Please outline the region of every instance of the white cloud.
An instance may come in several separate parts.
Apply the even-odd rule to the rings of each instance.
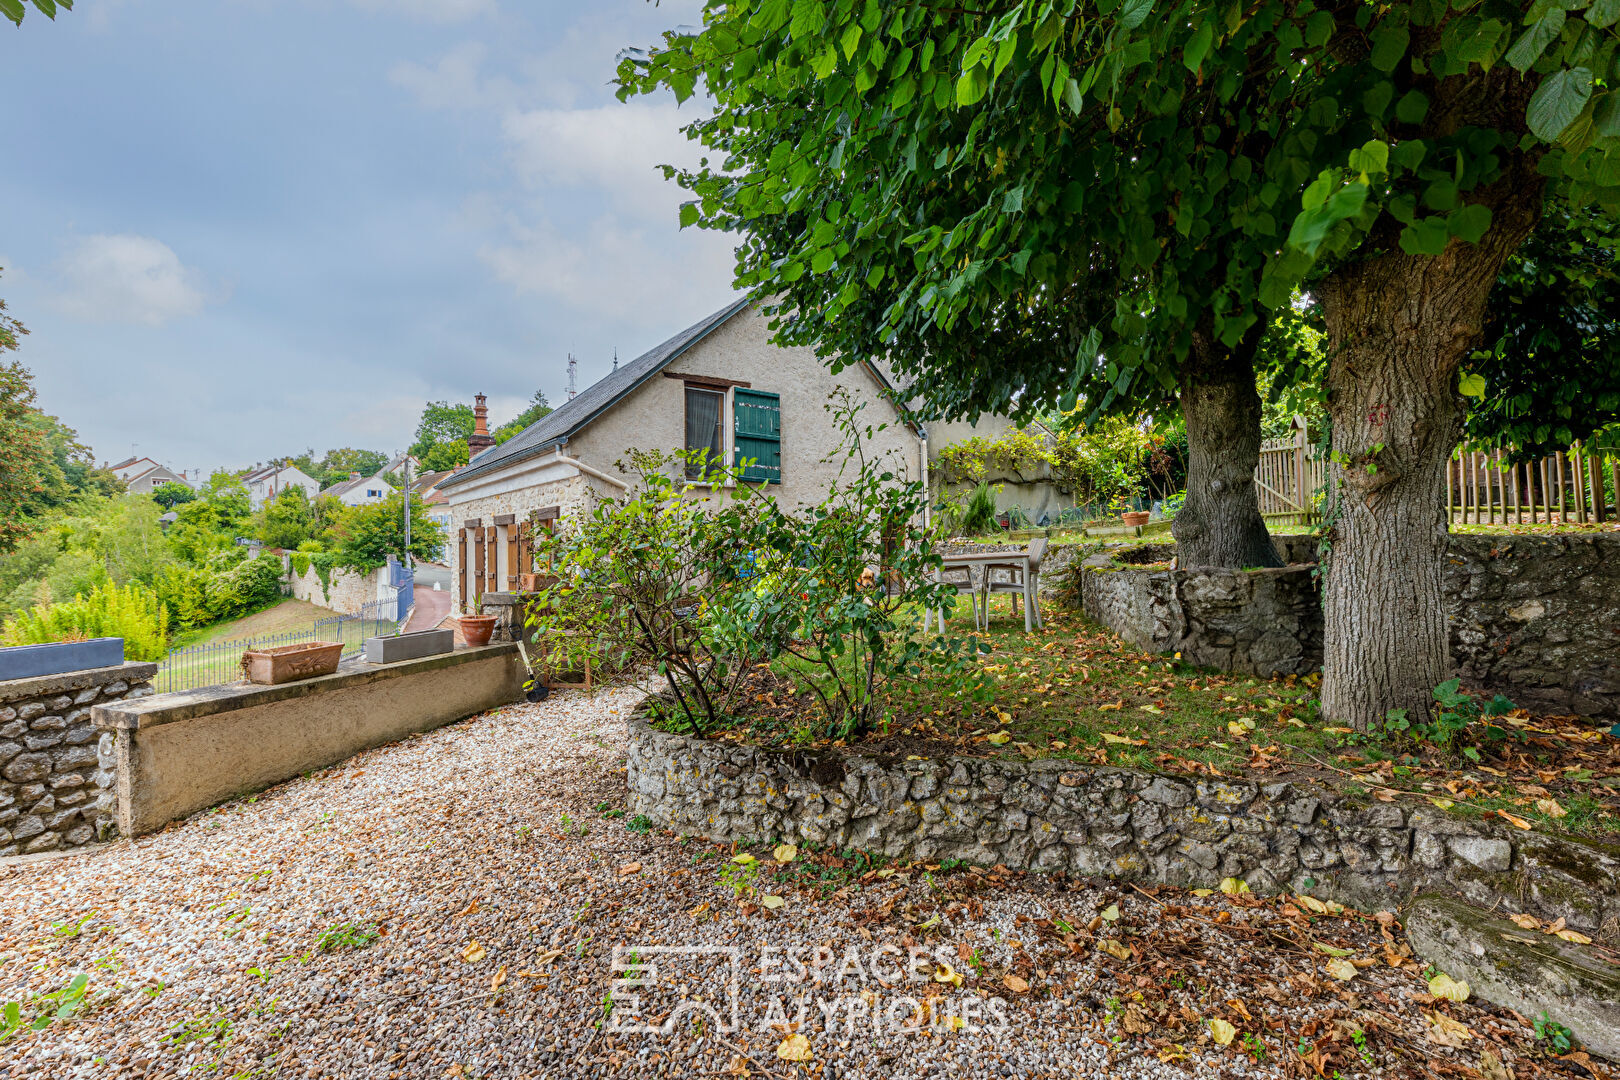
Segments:
[[[357,7],[368,11],[402,15],[412,18],[444,23],[462,21],[495,11],[495,0],[351,0]]]
[[[422,106],[428,108],[469,109],[502,105],[514,100],[518,93],[517,87],[505,78],[482,79],[480,71],[488,49],[480,42],[467,42],[453,48],[431,66],[404,61],[395,64],[388,74],[391,82],[413,93]]]
[[[172,248],[153,238],[129,234],[111,235],[92,235],[79,242],[59,264],[60,290],[54,305],[70,316],[94,322],[128,322],[154,326],[199,313],[211,298],[197,272],[184,266]]]
[[[676,242],[660,230],[629,227],[610,215],[589,224],[583,241],[571,239],[546,220],[532,226],[513,224],[511,243],[486,247],[480,254],[497,278],[521,293],[561,300],[577,311],[618,325],[668,329],[686,325],[729,300],[734,240],[724,233],[686,231]]]
[[[679,130],[684,120],[673,106],[619,103],[587,109],[545,109],[507,112],[502,125],[517,175],[527,185],[541,189],[556,185],[584,187],[604,191],[624,210],[673,228],[675,209],[685,195],[673,181],[666,181],[658,165],[695,165],[701,150]]]

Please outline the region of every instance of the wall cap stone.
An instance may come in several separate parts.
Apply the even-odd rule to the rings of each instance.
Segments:
[[[239,683],[147,697],[133,701],[96,705],[91,718],[98,729],[112,731],[137,731],[171,723],[209,716],[391,679],[515,655],[518,647],[511,642],[472,648],[459,648],[455,652],[376,666],[360,660],[345,661],[334,674],[272,686]]]
[[[156,676],[158,664],[150,662],[127,661],[119,665],[27,678],[0,681],[0,702],[57,694],[103,686],[120,680],[128,683],[149,682]]]

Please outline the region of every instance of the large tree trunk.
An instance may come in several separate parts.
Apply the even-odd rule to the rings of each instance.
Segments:
[[[1180,566],[1241,567],[1274,567],[1282,564],[1259,510],[1254,479],[1261,442],[1261,407],[1253,366],[1253,344],[1243,343],[1236,351],[1223,348],[1200,331],[1184,373],[1180,397],[1188,434],[1189,460],[1186,501],[1174,520],[1171,531],[1178,544],[1178,562]]]
[[[1539,182],[1527,168],[1480,193],[1493,208],[1493,226],[1479,245],[1453,240],[1440,256],[1411,256],[1395,250],[1335,271],[1319,289],[1328,331],[1333,458],[1329,466],[1329,550],[1325,594],[1324,717],[1364,731],[1380,723],[1391,709],[1406,709],[1414,719],[1427,714],[1433,688],[1448,677],[1451,665],[1442,584],[1448,527],[1445,518],[1445,467],[1461,436],[1464,407],[1456,389],[1460,366],[1478,339],[1488,296],[1506,257],[1524,240],[1540,213]]]

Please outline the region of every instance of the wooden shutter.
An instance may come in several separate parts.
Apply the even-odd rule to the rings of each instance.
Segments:
[[[485,565],[486,555],[485,530],[480,528],[473,531],[473,545],[474,549],[473,566],[473,592],[480,594],[486,590],[486,576]],[[475,610],[468,608],[472,613],[477,614]]]
[[[743,480],[781,483],[781,431],[779,395],[740,388],[734,391],[735,464],[739,466],[748,458],[755,461],[744,470]]]
[[[465,614],[468,609],[469,592],[468,557],[467,531],[464,527],[459,533],[458,560],[459,591],[460,611]]]
[[[484,528],[486,556],[486,571],[483,579],[485,592],[501,592],[498,558],[499,529],[494,525]]]
[[[524,571],[520,561],[519,529],[516,524],[506,526],[507,569],[507,590],[516,592],[518,588],[518,575]]]
[[[534,572],[533,561],[533,537],[532,522],[524,521],[517,528],[515,544],[516,560],[514,564],[514,575],[530,574]]]

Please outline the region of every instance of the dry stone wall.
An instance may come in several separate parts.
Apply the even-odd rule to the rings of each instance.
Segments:
[[[82,846],[116,834],[115,762],[111,735],[98,734],[90,718],[94,705],[149,696],[157,669],[156,664],[130,662],[123,665],[49,676],[0,682],[0,856],[27,854]]]
[[[863,850],[905,860],[961,859],[975,864],[1210,887],[1226,877],[1243,878],[1255,892],[1300,891],[1376,910],[1392,906],[1417,891],[1439,891],[1553,920],[1559,917],[1592,935],[1620,941],[1620,846],[1536,832],[1520,832],[1422,805],[1356,801],[1310,783],[1203,780],[1050,760],[1029,762],[971,758],[896,761],[856,754],[811,754],[736,746],[662,732],[635,718],[628,721],[629,809],[675,831],[723,840],[784,840]]]

